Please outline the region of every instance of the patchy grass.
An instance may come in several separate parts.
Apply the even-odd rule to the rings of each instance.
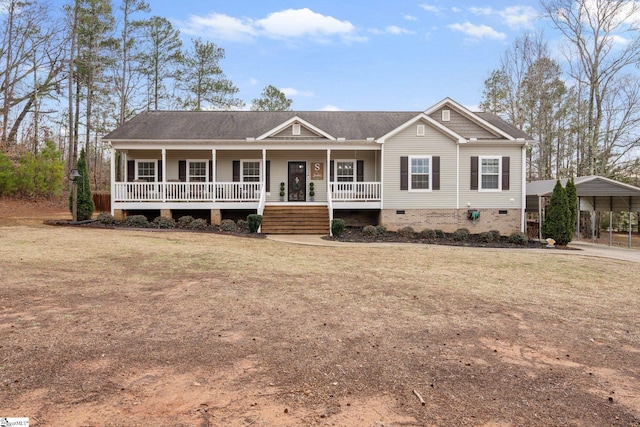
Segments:
[[[327,425],[633,425],[640,422],[640,285],[640,265],[580,256],[578,251],[545,252],[419,245],[396,247],[313,247],[211,234],[18,226],[0,228],[1,283],[0,288],[0,415],[30,416],[35,425],[276,425],[286,426]],[[423,395],[426,405],[422,407],[412,390]]]

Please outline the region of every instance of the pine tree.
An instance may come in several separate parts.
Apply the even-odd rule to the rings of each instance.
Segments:
[[[77,220],[80,221],[91,219],[95,208],[91,192],[89,175],[86,160],[86,156],[84,148],[80,151],[80,157],[77,163],[77,167],[80,177],[76,178],[77,192]],[[73,210],[73,188],[69,198],[69,208],[72,213]]]
[[[554,189],[547,210],[547,214],[542,227],[542,233],[544,238],[553,238],[558,245],[567,245],[572,239],[572,235],[568,225],[571,215],[566,191],[558,179]]]
[[[577,193],[577,189],[575,185],[573,177],[567,181],[566,188],[565,188],[569,205],[570,215],[568,219],[568,226],[572,237],[576,230],[577,223],[579,212],[578,200]]]

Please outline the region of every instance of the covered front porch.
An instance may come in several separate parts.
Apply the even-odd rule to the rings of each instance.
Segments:
[[[357,149],[260,149],[210,149],[158,148],[142,149],[138,146],[134,149],[115,148],[112,153],[111,202],[112,215],[115,210],[131,211],[150,209],[174,210],[207,209],[247,209],[262,214],[266,205],[322,205],[332,209],[380,209],[382,201],[381,162],[379,147],[367,150]]]

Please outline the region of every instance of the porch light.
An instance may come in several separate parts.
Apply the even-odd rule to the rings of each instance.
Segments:
[[[77,178],[81,177],[81,175],[78,170],[79,169],[72,169],[69,174],[69,180],[72,181],[76,181]]]
[[[73,189],[72,208],[73,222],[77,222],[77,189],[78,183],[77,178],[83,176],[79,173],[78,169],[75,168],[70,171],[69,175],[69,179],[72,183]]]

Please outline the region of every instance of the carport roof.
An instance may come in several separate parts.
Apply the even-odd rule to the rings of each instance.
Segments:
[[[612,196],[625,197],[640,197],[640,188],[627,184],[616,181],[612,179],[600,176],[582,176],[574,179],[578,197],[608,197]],[[550,197],[557,180],[545,180],[527,183],[526,188],[526,196]],[[566,186],[568,179],[560,179],[563,186]]]

